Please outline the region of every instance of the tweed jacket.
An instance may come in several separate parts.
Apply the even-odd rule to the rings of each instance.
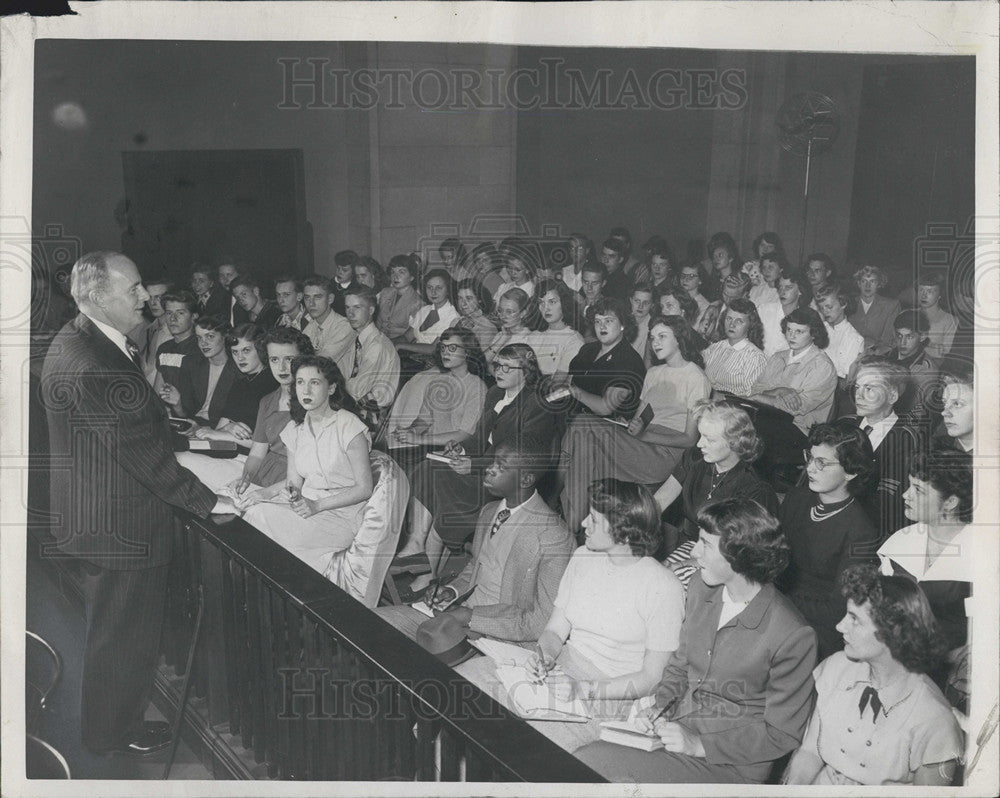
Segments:
[[[564,522],[535,492],[522,509],[507,520],[518,534],[501,576],[500,600],[497,604],[473,607],[470,630],[479,634],[514,641],[533,641],[538,639],[551,615],[561,579],[576,545]],[[451,584],[461,594],[473,585],[480,566],[480,552],[489,535],[499,502],[491,502],[482,509],[476,526],[471,560]]]
[[[740,614],[717,629],[723,605],[722,586],[708,587],[698,574],[692,578],[688,592],[679,648],[671,655],[656,693],[656,705],[661,709],[675,703],[667,717],[699,735],[709,764],[728,764],[766,773],[771,763],[799,746],[813,706],[813,672],[816,662],[816,635],[791,602],[771,584],[765,585]]]

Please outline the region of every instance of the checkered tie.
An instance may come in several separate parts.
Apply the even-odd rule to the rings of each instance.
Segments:
[[[504,509],[499,512],[490,532],[490,536],[491,540],[493,537],[504,523],[509,519],[511,513],[509,509]]]

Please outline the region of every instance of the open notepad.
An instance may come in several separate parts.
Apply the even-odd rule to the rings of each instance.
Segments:
[[[497,674],[506,691],[510,708],[524,719],[577,722],[587,722],[591,716],[583,701],[561,701],[556,698],[547,684],[537,684],[527,667],[533,652],[517,646],[489,638],[480,638],[469,642],[495,661]],[[562,675],[562,670],[558,666],[551,671],[549,675]]]

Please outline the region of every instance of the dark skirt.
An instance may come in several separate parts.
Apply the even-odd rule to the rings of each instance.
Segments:
[[[471,475],[457,474],[448,464],[426,459],[416,467],[411,478],[412,496],[422,504],[434,518],[433,525],[439,537],[448,545],[457,546],[473,535],[480,510],[487,503],[496,499],[483,488],[483,477],[492,457],[474,457]]]

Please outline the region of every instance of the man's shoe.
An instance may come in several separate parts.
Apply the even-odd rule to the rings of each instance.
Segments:
[[[111,748],[94,751],[99,754],[120,754],[137,757],[145,757],[165,750],[171,743],[171,732],[169,724],[163,721],[144,721],[141,727],[132,737],[125,740],[120,744]]]

